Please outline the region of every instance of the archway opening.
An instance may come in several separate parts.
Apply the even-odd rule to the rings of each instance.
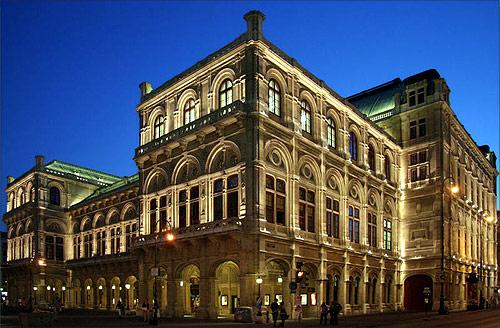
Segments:
[[[239,268],[237,264],[231,261],[226,261],[218,266],[216,273],[216,284],[218,299],[216,303],[218,308],[218,314],[223,316],[232,314],[239,305],[240,299],[240,293]]]

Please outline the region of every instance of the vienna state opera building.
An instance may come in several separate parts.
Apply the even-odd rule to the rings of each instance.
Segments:
[[[157,298],[161,316],[213,318],[231,315],[238,306],[254,306],[259,294],[265,306],[277,298],[287,306],[290,314],[294,305],[302,302],[305,317],[318,315],[321,302],[339,301],[347,315],[376,312],[425,310],[426,299],[429,310],[438,310],[442,295],[447,309],[465,309],[498,297],[496,194],[496,156],[487,145],[478,146],[450,108],[448,84],[433,68],[404,79],[398,78],[345,99],[263,36],[264,14],[253,10],[244,16],[248,30],[230,43],[155,89],[149,82],[140,83],[140,102],[136,109],[140,125],[140,142],[133,157],[139,173],[125,178],[56,160],[48,162],[36,155],[33,167],[17,178],[9,177],[6,189],[7,209],[3,219],[8,228],[8,260],[3,266],[4,286],[10,301],[31,297],[38,307],[49,306],[57,295],[67,308],[113,309],[120,299],[128,309],[140,308],[143,300]],[[304,272],[300,282],[297,272]]]

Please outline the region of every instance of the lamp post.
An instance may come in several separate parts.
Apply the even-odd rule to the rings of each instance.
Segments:
[[[36,293],[37,295],[37,290],[38,290],[37,286],[35,286],[33,287],[34,295],[34,305],[38,304],[36,303],[37,301],[37,297]]]
[[[257,305],[258,310],[257,315],[260,316],[262,315],[261,310],[262,306],[261,293],[261,284],[263,283],[263,279],[259,276],[256,278],[256,282],[258,286],[258,300],[256,305]]]
[[[66,287],[64,286],[62,286],[62,303],[64,306],[65,302],[65,295]]]
[[[440,229],[441,233],[441,249],[440,272],[440,300],[438,313],[441,315],[447,314],[444,302],[445,299],[444,292],[445,270],[444,267],[444,227],[445,223],[444,216],[445,187],[447,181],[449,181],[451,185],[450,191],[454,194],[459,193],[459,187],[455,183],[453,177],[449,176],[444,179],[441,186],[441,218],[440,216],[441,221],[441,225]]]
[[[46,296],[47,303],[49,303],[49,299],[51,288],[51,287],[49,284],[46,288],[47,291]]]
[[[158,260],[158,241],[159,233],[156,233],[155,238],[154,266],[151,272],[154,277],[153,300],[153,316],[149,322],[150,325],[158,325],[158,311],[157,288],[157,276],[159,275]],[[165,240],[168,242],[172,242],[175,240],[175,236],[172,232],[173,228],[170,220],[165,220],[168,227],[168,230],[165,229],[160,232],[165,234]],[[159,218],[155,223],[155,227],[163,219]]]
[[[87,285],[86,290],[88,291],[86,292],[87,306],[91,305],[90,304],[90,285]]]
[[[99,294],[99,306],[101,309],[102,305],[102,301],[103,287],[102,285],[101,285],[98,286]]]
[[[131,285],[127,283],[126,282],[125,287],[127,291],[126,294],[127,306],[127,310],[131,309],[129,307],[129,290],[131,286]]]

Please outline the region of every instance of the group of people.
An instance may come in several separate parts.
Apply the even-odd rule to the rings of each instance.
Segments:
[[[328,305],[324,302],[323,302],[320,307],[320,325],[323,324],[327,325],[328,323],[328,313],[330,316],[330,325],[338,325],[338,317],[342,309],[342,306],[337,302],[333,302],[332,301],[330,305]]]
[[[278,305],[278,300],[275,298],[273,302],[271,303],[270,307],[272,314],[273,323],[273,327],[276,327],[278,319],[278,316],[281,320],[280,327],[284,327],[285,323],[285,322],[288,318],[289,317],[286,311],[286,308],[283,301],[279,304]]]
[[[338,325],[338,317],[343,307],[337,302],[332,302],[328,306],[324,301],[320,307],[320,325],[325,324],[323,325],[328,325],[328,314],[330,317],[330,325]],[[282,320],[279,327],[284,327],[285,323],[289,316],[288,315],[284,303],[278,304],[276,297],[270,306],[273,322],[273,327],[277,327],[278,318]],[[302,307],[300,303],[294,307],[295,317],[300,325],[302,318]],[[259,313],[260,311],[259,305],[257,306]]]

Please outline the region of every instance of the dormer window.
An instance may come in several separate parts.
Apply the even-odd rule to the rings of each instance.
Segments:
[[[425,101],[425,91],[424,87],[422,87],[415,90],[417,91],[413,90],[409,92],[409,107],[415,106],[416,105],[423,104]]]

